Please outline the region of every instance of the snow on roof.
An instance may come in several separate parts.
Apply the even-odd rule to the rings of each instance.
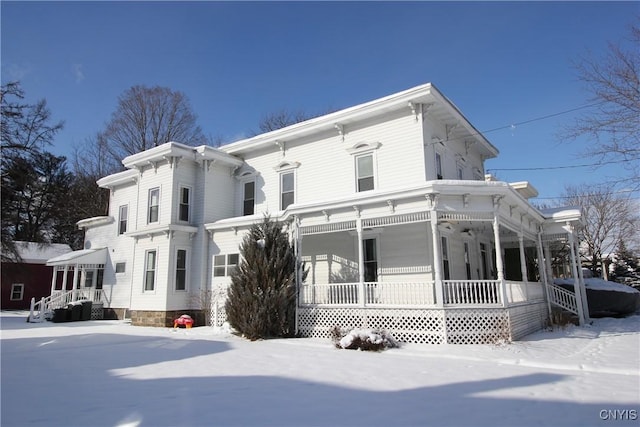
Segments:
[[[52,244],[46,244],[31,242],[27,242],[17,241],[16,246],[18,252],[24,263],[33,264],[45,264],[48,259],[59,256],[72,251],[72,248],[67,244],[54,243]]]
[[[566,207],[549,208],[541,210],[542,214],[547,218],[556,220],[560,220],[567,219],[567,220],[578,219],[581,217],[581,211],[579,207],[564,206]]]
[[[584,278],[585,288],[595,290],[613,291],[629,293],[636,293],[640,292],[634,288],[630,286],[615,282],[608,281],[598,278]],[[574,285],[574,278],[555,278],[553,283],[561,285],[563,284],[568,285]]]

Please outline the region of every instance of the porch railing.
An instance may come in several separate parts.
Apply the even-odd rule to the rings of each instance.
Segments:
[[[547,286],[549,293],[549,298],[551,303],[556,305],[562,308],[575,314],[579,314],[577,306],[577,299],[575,293],[554,284],[550,284]]]
[[[501,282],[497,280],[443,280],[443,296],[445,305],[503,305],[500,284]]]
[[[303,284],[300,289],[299,302],[302,306],[325,305],[371,306],[434,307],[437,303],[435,284],[432,280],[422,282],[366,282],[362,286],[358,283],[313,284]],[[524,282],[489,280],[444,280],[442,284],[443,288],[443,306],[505,306],[524,302],[544,299],[544,289],[542,284],[537,282]],[[360,292],[364,292],[363,299],[360,298]]]
[[[104,302],[104,293],[103,289],[86,288],[81,289],[76,289],[68,291],[62,291],[58,290],[53,292],[51,296],[44,298],[36,302],[34,298],[32,298],[28,321],[33,322],[39,322],[43,321],[46,314],[54,310],[54,309],[64,307],[73,301],[84,300],[89,300],[93,302]]]

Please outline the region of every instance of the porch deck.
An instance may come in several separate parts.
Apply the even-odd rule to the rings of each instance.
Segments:
[[[437,344],[484,344],[518,339],[543,327],[548,314],[543,283],[493,280],[443,280],[441,298],[434,282],[382,282],[362,283],[312,284],[301,286],[298,303],[298,331],[302,336],[329,338],[331,329],[337,326],[348,328],[378,328],[388,330],[401,342]]]

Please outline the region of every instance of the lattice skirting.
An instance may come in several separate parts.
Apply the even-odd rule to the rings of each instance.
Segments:
[[[104,311],[103,304],[101,303],[96,303],[94,302],[91,307],[91,315],[90,319],[93,320],[103,320],[104,318]]]
[[[227,319],[226,318],[225,305],[224,301],[215,303],[217,302],[212,303],[210,311],[210,318],[209,323],[211,326],[218,327],[222,326]]]
[[[314,308],[307,307],[298,309],[298,330],[301,336],[309,337],[330,338],[331,330],[336,326],[343,328],[375,328],[387,330],[400,342],[434,344],[487,344],[518,339],[532,332],[542,329],[546,318],[546,303],[540,303],[508,308],[486,309],[482,308],[414,309]]]

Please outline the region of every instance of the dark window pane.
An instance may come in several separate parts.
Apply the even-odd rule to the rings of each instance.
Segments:
[[[374,178],[372,177],[368,177],[366,178],[362,178],[358,179],[358,192],[366,191],[375,189],[374,188]]]

